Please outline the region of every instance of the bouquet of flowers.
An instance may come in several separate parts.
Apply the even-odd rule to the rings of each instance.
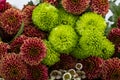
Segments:
[[[115,22],[114,25],[115,28],[108,26],[107,22],[105,21],[105,17],[108,12],[109,8],[114,12],[116,12],[113,7],[119,7],[114,4],[114,2],[106,0],[41,0],[36,6],[31,2],[25,5],[22,10],[13,7],[10,3],[5,0],[0,0],[0,78],[7,80],[120,80],[120,61],[119,57],[120,49],[120,17],[113,15],[110,20]]]

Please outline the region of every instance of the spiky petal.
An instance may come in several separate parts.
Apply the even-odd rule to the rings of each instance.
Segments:
[[[26,77],[27,72],[27,68],[24,64],[20,56],[20,55],[13,53],[9,54],[8,54],[1,60],[0,67],[0,75],[6,80],[20,80]]]
[[[102,70],[102,65],[103,67],[104,60],[98,57],[90,57],[86,58],[80,61],[83,65],[83,71],[85,71],[86,75],[87,78],[90,79],[94,79],[100,77],[101,74],[100,74]]]
[[[37,26],[30,25],[29,26],[25,26],[24,29],[23,34],[28,37],[37,37],[43,39],[47,38],[47,33],[46,33],[42,31],[37,28],[35,27]]]
[[[106,60],[103,66],[102,74],[101,78],[103,79],[101,80],[119,80],[120,78],[120,59],[116,58],[114,58]]]
[[[6,32],[11,35],[15,35],[18,31],[21,25],[22,21],[22,14],[20,10],[13,8],[9,8],[11,9],[7,9],[2,15],[0,19],[1,25],[3,26],[1,26],[5,32]]]
[[[25,39],[26,41],[27,37],[23,35],[22,35],[18,37],[10,43],[11,51],[12,52],[14,52],[18,54],[20,52],[20,48],[24,41]]]
[[[107,0],[91,0],[91,2],[90,9],[94,12],[104,16],[108,13],[109,7],[109,1]]]
[[[29,38],[25,40],[24,41],[24,42],[20,48],[20,54],[21,54],[24,61],[30,65],[38,65],[43,59],[46,55],[46,48],[43,42],[40,38],[35,38],[37,37],[33,38]]]
[[[70,13],[77,15],[79,15],[85,11],[89,6],[90,0],[62,0],[62,5],[65,10]]]
[[[29,66],[29,64],[27,70],[28,68],[28,76],[27,74],[26,80],[48,80],[48,69],[45,65],[41,64],[40,64],[36,66]]]

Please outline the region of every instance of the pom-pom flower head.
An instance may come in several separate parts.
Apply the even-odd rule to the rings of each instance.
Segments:
[[[20,54],[21,54],[24,61],[30,65],[38,65],[43,59],[46,55],[46,48],[43,42],[40,38],[35,38],[37,37],[33,38],[29,38],[25,40],[24,41],[24,42],[20,48]]]
[[[44,41],[46,45],[47,51],[46,56],[43,60],[42,63],[48,65],[49,66],[53,65],[60,60],[59,56],[60,58],[60,54],[53,50],[51,45],[50,42],[46,41]]]
[[[13,8],[9,8],[11,9],[7,9],[2,15],[0,19],[1,25],[1,26],[5,32],[6,32],[11,35],[15,35],[18,31],[21,25],[22,21],[22,14],[20,10]]]
[[[49,36],[49,40],[54,49],[55,50],[59,52],[60,53],[70,53],[76,45],[77,43],[78,37],[75,31],[71,26],[67,25],[60,25],[58,26],[51,31]]]
[[[73,28],[75,25],[76,21],[78,17],[66,12],[63,8],[60,8],[59,11],[59,22],[58,20],[59,24],[67,25],[71,25]]]
[[[75,49],[74,50],[71,54],[75,57],[79,59],[86,58],[90,56],[96,56],[101,57],[105,59],[109,58],[113,55],[114,51],[114,45],[111,43],[113,42],[111,42],[102,35],[101,34],[100,32],[96,30],[97,31],[93,30],[94,31],[90,30],[88,31],[87,29],[85,32],[84,30],[84,35],[82,35],[82,36],[79,40],[79,42]]]
[[[106,60],[103,66],[102,74],[101,79],[104,80],[119,80],[120,78],[120,59],[116,58],[114,58]]]
[[[90,7],[92,11],[101,15],[105,16],[107,13],[109,9],[109,0],[91,0],[91,4]]]
[[[48,3],[42,3],[36,7],[33,11],[32,16],[33,23],[40,29],[44,31],[51,31],[52,28],[56,27],[56,26],[58,23],[58,12],[57,8],[56,8],[50,4]]]
[[[112,42],[117,45],[118,44],[120,43],[120,29],[118,28],[114,28],[109,32],[108,37],[108,39]]]
[[[79,17],[79,18],[76,23],[76,30],[80,36],[81,34],[82,36],[82,32],[84,32],[86,30],[95,30],[93,29],[100,31],[98,32],[104,33],[105,29],[106,29],[106,25],[107,25],[103,17],[97,14],[90,12],[88,12],[86,13]]]
[[[27,72],[27,68],[25,64],[23,62],[20,56],[20,55],[12,53],[10,54],[8,54],[2,59],[0,65],[1,63],[0,68],[0,75],[6,80],[20,80],[26,77]]]
[[[27,37],[23,35],[21,35],[21,36],[16,38],[16,39],[11,42],[13,43],[10,43],[10,48],[12,53],[13,52],[17,54],[20,52],[20,48],[24,41],[25,39],[26,41]]]
[[[90,0],[62,0],[62,5],[65,10],[70,13],[77,15],[79,15],[85,11],[89,6]]]
[[[83,71],[85,71],[86,75],[87,78],[91,80],[92,79],[94,79],[100,77],[101,74],[100,74],[102,70],[102,68],[104,61],[103,59],[96,57],[88,57],[90,58],[86,58],[80,61],[83,65]]]
[[[41,64],[40,64],[36,66],[29,66],[28,64],[28,68],[26,69],[28,69],[28,73],[26,79],[27,80],[48,80],[48,69],[45,65]]]

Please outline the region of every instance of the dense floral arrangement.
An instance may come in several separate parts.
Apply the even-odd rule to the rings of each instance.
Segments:
[[[117,17],[116,23],[116,28],[111,28],[107,34],[105,33],[108,28],[108,25],[104,17],[108,12],[110,5],[108,0],[42,0],[36,5],[32,4],[32,2],[24,6],[22,10],[18,9],[14,7],[9,3],[4,0],[0,0],[0,78],[6,80],[119,80],[120,78],[120,21],[120,17]]]

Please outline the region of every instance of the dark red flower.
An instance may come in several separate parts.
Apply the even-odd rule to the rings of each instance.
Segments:
[[[75,58],[74,58],[70,55],[65,54],[61,54],[60,57],[60,61],[56,63],[52,66],[51,67],[52,70],[56,70],[54,69],[58,70],[61,69],[66,70],[75,68],[75,66],[77,62]]]
[[[109,32],[108,37],[108,39],[112,42],[117,45],[118,44],[120,43],[120,29],[118,28],[114,28]]]
[[[21,54],[24,61],[30,65],[38,65],[43,59],[44,57],[45,59],[46,53],[46,47],[42,40],[39,38],[35,38],[37,37],[33,38],[29,38],[25,40],[24,41],[24,42],[20,48],[20,54]]]
[[[96,78],[100,77],[101,74],[100,74],[102,70],[102,65],[103,67],[104,60],[98,57],[89,57],[87,58],[86,58],[82,60],[80,60],[80,63],[84,64],[83,65],[83,71],[85,71],[86,75],[87,78],[91,80]]]
[[[27,37],[23,35],[22,35],[18,37],[10,43],[11,51],[12,52],[19,54],[18,53],[20,52],[20,48],[24,41],[25,40],[28,38],[29,37]]]
[[[37,37],[43,39],[47,38],[47,34],[44,32],[36,28],[35,26],[29,25],[30,26],[25,26],[24,29],[23,33],[25,36],[32,37]]]
[[[13,35],[17,33],[21,25],[22,21],[22,14],[20,10],[13,8],[9,8],[11,9],[7,9],[2,15],[0,19],[1,25],[1,26],[5,32],[6,32],[11,35]]]
[[[116,58],[114,58],[106,60],[103,66],[102,74],[101,78],[103,79],[101,80],[120,80],[120,59]]]
[[[27,68],[25,64],[23,63],[21,58],[20,55],[12,53],[11,54],[7,54],[4,58],[3,57],[0,63],[0,75],[6,80],[20,80],[26,77],[27,72]]]
[[[27,80],[48,80],[48,69],[45,65],[41,64],[40,64],[36,66],[29,66],[28,64],[28,73],[26,79]]]
[[[85,11],[89,6],[90,0],[62,0],[62,5],[65,10],[70,13],[77,15],[79,15]]]
[[[109,1],[107,0],[91,0],[91,2],[90,9],[94,12],[104,16],[106,15],[109,9]]]
[[[35,7],[34,5],[30,6],[32,5],[25,5],[23,9],[22,10],[22,11],[24,15],[25,21],[28,23],[26,24],[31,24],[32,22],[32,18],[31,20],[32,14],[32,12]]]

